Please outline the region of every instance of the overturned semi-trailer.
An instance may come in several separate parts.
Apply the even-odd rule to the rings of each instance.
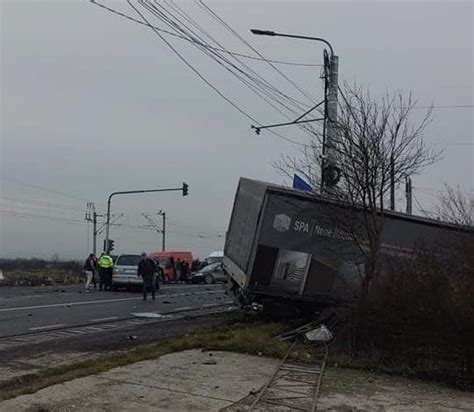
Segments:
[[[346,219],[350,213],[358,213],[325,197],[246,178],[240,178],[226,239],[223,263],[234,292],[242,304],[270,300],[284,300],[310,303],[320,305],[333,304],[353,298],[361,281],[364,261],[360,242],[355,241],[356,231],[341,230],[341,219]],[[385,212],[382,236],[382,250],[387,254],[405,254],[421,244],[429,246],[440,240],[446,234],[463,232],[470,236],[474,233],[469,229],[438,221],[394,212]]]

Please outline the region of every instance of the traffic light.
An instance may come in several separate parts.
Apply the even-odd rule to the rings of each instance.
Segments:
[[[107,253],[109,253],[114,250],[114,240],[110,239],[109,239],[107,244],[107,239],[104,239],[104,251]]]
[[[183,181],[182,192],[183,196],[187,196],[188,194],[188,184],[187,184],[184,182]]]

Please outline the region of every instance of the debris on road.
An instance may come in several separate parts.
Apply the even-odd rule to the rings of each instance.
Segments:
[[[136,340],[137,338],[137,336],[135,335],[129,335],[129,340]]]
[[[156,319],[169,318],[169,316],[164,315],[154,312],[146,312],[142,313],[131,313],[132,316],[146,318],[152,318]]]
[[[323,324],[317,328],[309,331],[304,334],[304,336],[308,341],[313,342],[327,342],[331,341],[334,337],[331,331]]]
[[[217,365],[217,362],[213,359],[208,359],[204,361],[203,364],[206,365]]]

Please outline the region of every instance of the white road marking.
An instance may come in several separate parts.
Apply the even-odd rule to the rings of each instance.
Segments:
[[[54,324],[56,325],[51,325],[36,327],[29,328],[29,330],[34,331],[49,329],[62,327],[67,325],[65,324]]]
[[[173,309],[173,311],[190,310],[194,308],[190,307],[179,307],[181,308],[177,308]]]
[[[55,304],[43,305],[32,306],[26,307],[20,307],[0,309],[0,313],[2,312],[6,312],[22,310],[26,310],[57,307],[73,306],[77,306],[90,304],[107,303],[122,301],[136,300],[140,298],[132,297],[134,298],[124,298],[104,300],[87,301],[75,302],[69,302]]]
[[[137,300],[141,300],[141,297],[131,297],[127,298],[121,298],[101,300],[84,301],[76,302],[69,302],[53,304],[41,305],[33,306],[6,308],[0,309],[0,313],[7,312],[26,310],[38,309],[58,307],[66,307],[79,306],[93,304],[110,303],[126,301]],[[174,297],[182,296],[186,296],[208,294],[222,293],[225,291],[220,290],[216,291],[190,292],[178,294],[165,294],[157,296],[160,299],[166,299]]]
[[[104,321],[115,320],[119,318],[116,316],[110,316],[112,317],[108,317],[102,318],[92,319],[91,322],[99,322]]]

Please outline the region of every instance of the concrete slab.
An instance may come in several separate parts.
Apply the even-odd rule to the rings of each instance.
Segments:
[[[0,403],[0,411],[62,411],[218,411],[222,409],[229,411],[246,411],[254,398],[250,393],[262,387],[273,373],[279,362],[273,359],[223,352],[204,352],[200,350],[190,350],[164,356],[157,360],[141,362],[109,371],[98,375],[79,379],[46,388],[31,395],[25,395]],[[328,368],[323,383],[318,410],[339,411],[365,410],[430,412],[435,411],[471,411],[474,404],[473,393],[462,392],[439,384],[361,371],[339,368]],[[274,406],[267,411],[286,410]]]
[[[0,404],[0,411],[46,410],[51,411],[94,411],[98,410],[115,411],[135,410],[146,411],[172,410],[179,411],[217,411],[247,396],[250,391],[260,388],[273,372],[279,360],[224,352],[204,352],[200,350],[192,350],[164,356],[157,360],[141,362],[126,367],[116,368],[100,375],[83,378],[46,388],[32,395],[24,395]],[[209,358],[216,362],[208,362]]]

